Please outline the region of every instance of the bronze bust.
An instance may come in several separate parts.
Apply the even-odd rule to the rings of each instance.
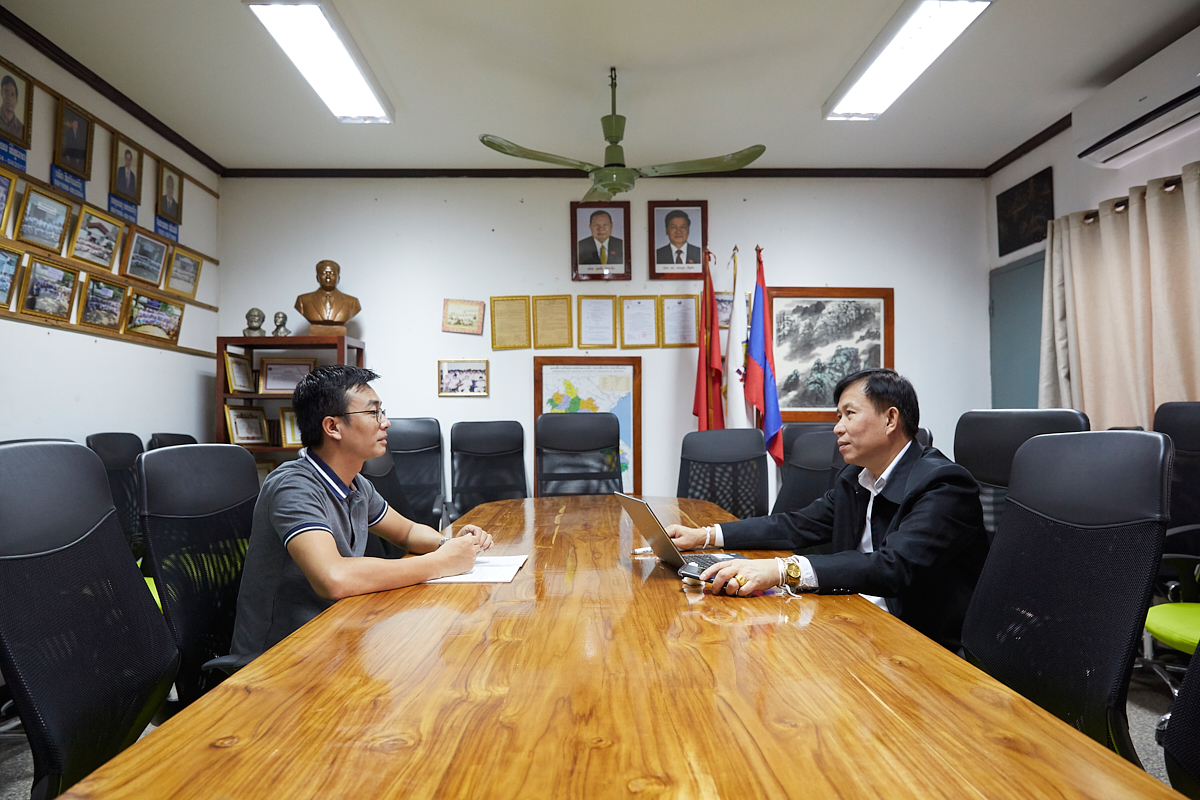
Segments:
[[[250,337],[266,336],[266,332],[262,328],[265,318],[264,312],[255,307],[249,310],[246,314],[247,327],[243,331],[243,336]]]
[[[336,287],[340,279],[340,267],[335,261],[323,260],[316,265],[316,275],[321,287],[315,291],[297,296],[295,307],[310,324],[309,335],[345,335],[347,321],[359,313],[361,307],[357,298],[338,291]]]

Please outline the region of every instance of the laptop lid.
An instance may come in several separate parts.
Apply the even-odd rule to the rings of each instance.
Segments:
[[[617,492],[615,494],[623,509],[630,517],[637,530],[649,543],[653,551],[661,561],[676,569],[683,567],[685,563],[684,558],[667,533],[664,527],[646,502],[640,499]]]

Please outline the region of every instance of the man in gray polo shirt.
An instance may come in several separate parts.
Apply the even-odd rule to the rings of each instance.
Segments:
[[[378,396],[367,383],[379,377],[372,371],[344,364],[315,369],[299,383],[292,398],[303,445],[299,458],[269,473],[257,501],[238,602],[232,652],[243,664],[264,652],[341,598],[406,586],[472,569],[477,553],[490,548],[493,538],[475,525],[462,526],[455,538],[446,538],[430,527],[414,523],[390,508],[369,482],[358,474],[364,462],[386,452],[389,422]],[[418,555],[398,560],[363,557],[369,531]]]

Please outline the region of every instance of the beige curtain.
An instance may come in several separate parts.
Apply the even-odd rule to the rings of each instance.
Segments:
[[[1185,165],[1180,179],[1161,178],[1131,189],[1128,200],[1108,200],[1095,212],[1078,212],[1049,223],[1044,280],[1038,407],[1073,407],[1088,414],[1093,430],[1138,425],[1150,430],[1155,407],[1167,401],[1200,400],[1200,164]]]

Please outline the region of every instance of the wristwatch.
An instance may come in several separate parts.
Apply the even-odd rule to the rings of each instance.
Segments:
[[[437,547],[440,549],[440,547],[450,540],[451,537],[442,537],[439,542]]]
[[[790,561],[786,563],[785,578],[785,588],[793,592],[798,592],[800,588],[801,571],[800,564]]]

